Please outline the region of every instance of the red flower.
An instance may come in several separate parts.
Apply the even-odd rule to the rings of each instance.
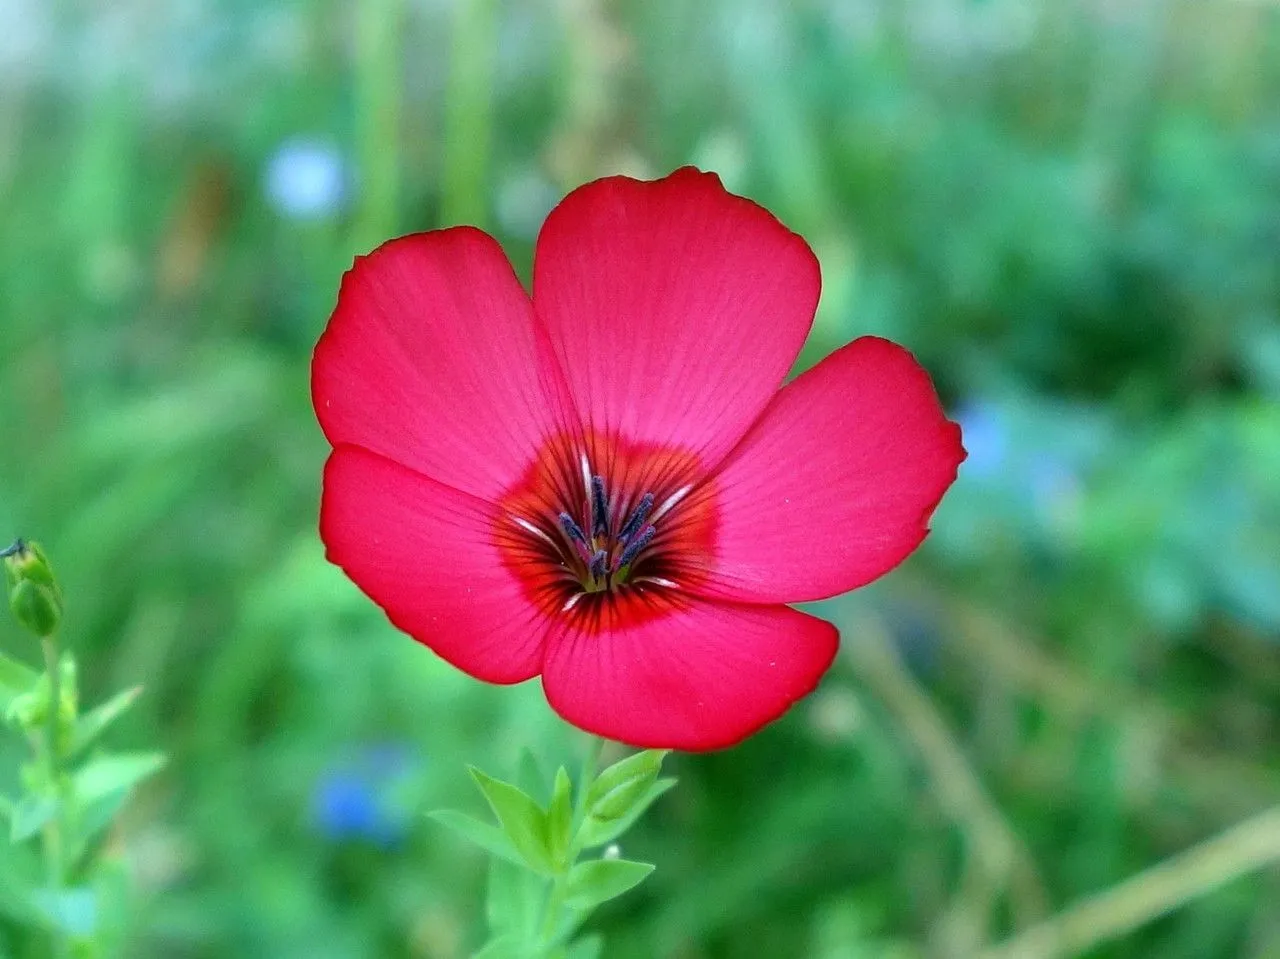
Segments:
[[[926,536],[927,521],[964,457],[957,427],[945,419],[928,377],[907,351],[876,337],[855,340],[780,390],[812,323],[820,288],[819,267],[807,244],[758,205],[726,192],[716,176],[685,168],[654,183],[611,177],[577,188],[550,214],[537,241],[531,300],[494,239],[473,228],[446,229],[394,239],[352,266],[313,361],[313,394],[318,418],[334,449],[326,467],[320,526],[328,555],[405,631],[462,670],[489,683],[515,683],[541,675],[547,699],[565,719],[594,733],[637,746],[706,750],[735,744],[815,688],[838,648],[834,626],[782,604],[825,598],[868,583],[900,563]]]

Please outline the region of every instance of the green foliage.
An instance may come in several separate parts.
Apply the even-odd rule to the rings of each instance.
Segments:
[[[552,838],[548,814],[528,795],[513,785],[494,779],[474,767],[470,767],[469,772],[480,788],[508,839],[529,868],[549,875],[558,870],[552,851],[553,844],[559,845],[559,837]]]
[[[517,959],[560,959],[573,953],[590,955],[598,938],[571,939],[578,927],[597,907],[630,891],[653,871],[654,865],[620,859],[614,855],[599,859],[578,860],[597,824],[633,823],[650,801],[648,794],[669,751],[648,750],[631,755],[596,775],[590,761],[584,770],[574,800],[571,780],[563,765],[557,770],[546,809],[520,787],[495,779],[471,766],[470,772],[499,823],[499,829],[452,810],[430,814],[437,821],[492,854],[486,910],[489,939],[476,955]],[[527,750],[520,761],[526,778],[537,763]]]
[[[111,931],[110,907],[119,908],[119,897],[103,902],[95,883],[111,874],[111,865],[91,856],[91,847],[120,811],[131,790],[165,764],[162,754],[96,754],[76,766],[79,756],[137,700],[137,690],[115,697],[83,718],[79,717],[78,671],[73,656],[61,653],[55,632],[61,613],[61,588],[42,549],[20,540],[2,554],[13,599],[26,586],[37,586],[57,610],[36,614],[21,602],[10,603],[16,620],[40,637],[46,666],[43,676],[8,658],[0,660],[0,669],[9,698],[4,718],[11,729],[26,736],[32,749],[32,761],[21,768],[21,796],[0,800],[0,810],[9,824],[8,841],[15,848],[39,838],[46,870],[40,881],[15,869],[20,878],[5,889],[8,915],[31,932],[43,953],[54,957],[89,957],[119,945]]]
[[[616,859],[598,859],[580,863],[573,867],[567,878],[564,905],[572,911],[589,912],[604,903],[625,893],[647,878],[654,869],[652,864]]]
[[[670,750],[646,750],[637,753],[613,765],[601,773],[591,785],[587,795],[587,817],[606,822],[619,819],[626,815],[650,789],[658,777],[663,760],[669,755]]]

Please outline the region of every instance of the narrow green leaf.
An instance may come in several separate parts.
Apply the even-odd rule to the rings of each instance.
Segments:
[[[546,802],[548,797],[547,786],[548,777],[542,763],[530,747],[526,746],[521,748],[516,770],[515,785],[524,791],[541,806]]]
[[[588,815],[599,820],[617,819],[627,814],[635,803],[641,799],[659,775],[662,763],[669,750],[644,750],[619,761],[602,772],[590,786],[587,797]]]
[[[570,873],[566,885],[565,905],[570,909],[585,912],[630,890],[646,878],[655,869],[652,864],[619,859],[599,859],[578,863]]]
[[[532,798],[512,784],[497,780],[475,767],[468,767],[473,778],[481,790],[507,836],[530,867],[546,875],[555,872],[550,849],[546,814]]]
[[[161,753],[130,753],[97,756],[84,765],[74,776],[75,796],[81,802],[87,804],[115,793],[126,793],[139,783],[158,771],[167,761]]]
[[[547,816],[549,838],[553,861],[562,868],[565,864],[572,838],[573,819],[572,794],[572,784],[566,768],[562,765],[557,771],[554,782],[553,793]]]
[[[35,835],[57,815],[59,805],[57,799],[51,796],[33,795],[24,797],[13,807],[10,818],[10,841],[16,844],[24,841]]]
[[[0,816],[8,820],[12,819],[15,806],[15,802],[7,796],[0,794]]]
[[[525,863],[519,853],[503,831],[460,811],[447,809],[427,813],[430,818],[492,854],[513,864],[524,867]]]
[[[142,687],[135,687],[118,694],[86,714],[77,721],[70,746],[71,756],[78,754],[94,743],[99,736],[134,704],[142,692]]]
[[[644,795],[640,797],[622,817],[610,820],[602,820],[588,816],[580,829],[580,840],[582,849],[588,849],[604,845],[615,840],[626,832],[654,802],[676,784],[676,778],[669,777],[660,779],[650,785]]]
[[[81,804],[71,830],[66,840],[68,844],[68,857],[73,860],[80,859],[93,842],[106,830],[119,814],[126,802],[129,794],[127,790],[111,793],[95,801]]]

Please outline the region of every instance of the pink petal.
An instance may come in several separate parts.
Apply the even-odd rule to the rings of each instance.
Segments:
[[[493,537],[496,507],[415,472],[381,456],[358,447],[341,445],[332,453],[325,468],[320,527],[328,559],[343,568],[350,578],[386,612],[391,622],[449,662],[478,679],[496,683],[513,683],[532,678],[541,668],[546,619],[528,599],[523,584],[503,562]]]
[[[785,387],[701,495],[714,496],[720,522],[710,577],[696,588],[703,594],[757,603],[798,602],[828,597],[871,582],[904,560],[926,536],[928,520],[964,458],[958,426],[946,420],[928,376],[909,352],[887,341],[866,336],[842,348]]]
[[[481,231],[464,227],[411,235],[393,240],[357,260],[343,280],[335,312],[315,351],[312,375],[313,399],[322,428],[332,444],[350,443],[368,448],[455,488],[492,500],[501,494],[532,459],[544,436],[555,429],[551,402],[558,373],[545,341],[540,349],[531,304],[497,242]]]
[[[743,435],[781,383],[810,329],[820,290],[819,265],[805,242],[758,205],[725,192],[717,176],[686,168],[653,183],[612,176],[575,189],[550,215],[538,239],[534,265],[534,301],[587,426],[599,434],[675,447],[701,455],[704,465],[713,466]]]
[[[638,747],[704,751],[733,745],[780,716],[796,701],[813,690],[831,663],[838,647],[838,632],[829,623],[782,606],[745,606],[702,601],[663,608],[644,604],[661,603],[630,592],[600,607],[598,618],[571,628],[549,640],[543,674],[544,689],[551,705],[566,720],[593,733]]]

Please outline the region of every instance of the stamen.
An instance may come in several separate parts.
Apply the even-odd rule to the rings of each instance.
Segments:
[[[678,489],[665,500],[658,508],[651,519],[651,523],[656,523],[662,517],[691,491],[692,486],[687,485]]]
[[[585,453],[580,453],[580,463],[584,489],[590,488],[592,474],[589,461]]]
[[[679,584],[669,579],[655,576],[643,576],[635,577],[629,581],[635,584],[648,583],[672,589],[679,589]]]
[[[603,581],[608,571],[607,552],[603,549],[598,549],[591,559],[589,566],[589,572],[592,578],[598,581]]]
[[[555,541],[549,536],[535,525],[522,517],[516,516],[511,516],[513,521],[528,532],[538,537],[554,547],[556,546]]]
[[[571,541],[585,548],[587,547],[587,539],[581,528],[571,516],[566,511],[559,514],[559,522],[562,528]]]
[[[650,493],[645,493],[618,534],[619,540],[626,541],[639,529],[651,511],[654,503],[654,496]]]
[[[656,531],[655,526],[649,525],[643,528],[626,546],[614,566],[615,570],[626,568],[632,563],[640,552],[654,538]]]
[[[596,474],[591,479],[592,525],[592,536],[608,535],[609,527],[608,505],[603,478]]]

